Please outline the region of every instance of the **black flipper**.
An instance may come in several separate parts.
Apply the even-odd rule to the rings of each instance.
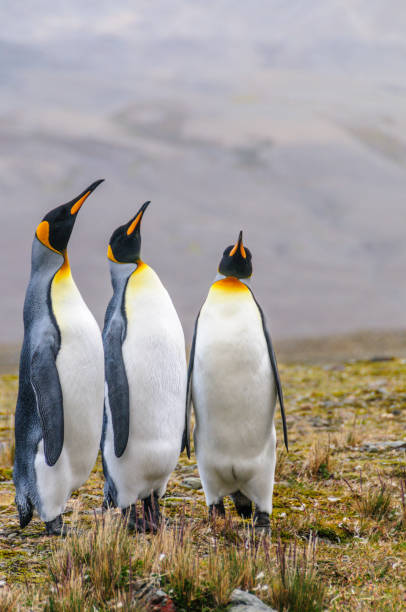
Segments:
[[[16,495],[15,501],[18,511],[19,517],[20,527],[23,528],[29,524],[32,518],[34,509],[33,505],[28,497],[24,498],[22,504],[20,498]]]
[[[195,322],[194,331],[190,354],[189,358],[187,382],[186,402],[185,409],[185,428],[183,434],[181,453],[186,448],[187,455],[190,460],[190,420],[191,412],[192,390],[192,377],[194,362],[196,340],[198,323],[200,312],[200,310]]]
[[[283,394],[282,387],[278,370],[277,362],[270,335],[266,325],[265,317],[261,307],[257,301],[251,289],[250,288],[251,293],[260,313],[264,333],[268,349],[271,364],[275,380],[280,407],[283,427],[284,441],[287,451],[288,449],[288,440],[286,420],[284,406]]]
[[[127,446],[129,434],[129,388],[122,351],[122,343],[125,339],[126,329],[125,321],[119,317],[113,317],[104,336],[105,356],[105,375],[108,388],[108,397],[112,419],[112,423],[114,436],[114,448],[116,457],[121,457]]]
[[[55,465],[62,451],[64,440],[64,426],[63,399],[61,387],[55,359],[55,352],[52,346],[44,344],[34,352],[31,360],[30,379],[34,391],[43,434],[45,458],[47,465],[51,466]]]

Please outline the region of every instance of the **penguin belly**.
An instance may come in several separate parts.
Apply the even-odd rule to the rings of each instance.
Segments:
[[[153,270],[142,263],[128,281],[125,297],[125,308],[127,319],[127,332],[122,347],[123,357],[129,388],[129,399],[130,409],[128,442],[122,457],[116,458],[114,451],[114,442],[110,407],[106,393],[107,428],[104,449],[104,458],[117,491],[117,505],[124,508],[151,495],[153,491],[162,497],[170,475],[176,465],[180,452],[184,423],[186,386],[187,377],[184,335],[179,319],[168,293]]]
[[[264,511],[271,512],[275,457],[276,437],[274,423],[276,393],[273,375],[259,311],[248,288],[239,281],[234,283],[221,281],[213,285],[199,316],[192,384],[192,396],[196,416],[195,441],[196,455],[208,506],[221,498],[239,490],[252,500]]]
[[[56,360],[56,364],[62,391],[64,422],[64,442],[61,454],[54,466],[47,465],[45,461],[43,439],[39,443],[35,460],[36,481],[41,504],[40,515],[42,520],[51,521],[62,512],[71,493],[86,481],[96,461],[100,442],[103,412],[104,380],[104,361],[101,334],[96,321],[86,305],[69,272],[62,268],[54,277],[51,287],[51,301],[53,313],[60,333],[60,347]]]

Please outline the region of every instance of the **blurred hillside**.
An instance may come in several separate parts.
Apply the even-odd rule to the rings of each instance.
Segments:
[[[241,227],[254,257],[254,289],[268,316],[275,339],[404,327],[406,305],[404,203],[406,188],[406,37],[406,4],[397,0],[295,1],[190,3],[185,0],[146,2],[105,2],[35,3],[31,1],[0,6],[2,29],[0,36],[0,229],[1,342],[17,343],[22,336],[22,302],[29,273],[30,248],[34,229],[47,210],[73,197],[94,180],[103,177],[106,181],[83,207],[70,244],[70,259],[76,282],[100,323],[111,292],[105,250],[112,229],[127,220],[147,198],[153,201],[143,222],[143,258],[155,268],[170,291],[190,339],[193,321],[215,272],[224,247],[234,242]]]

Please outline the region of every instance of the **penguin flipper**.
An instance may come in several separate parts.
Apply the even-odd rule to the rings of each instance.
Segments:
[[[192,392],[192,378],[194,362],[198,322],[200,313],[200,310],[195,322],[194,331],[190,354],[189,359],[187,381],[186,403],[185,408],[185,425],[182,442],[181,453],[186,448],[188,458],[190,459],[190,420],[191,414]]]
[[[43,436],[45,458],[47,465],[51,466],[55,465],[62,451],[64,440],[64,430],[63,397],[57,368],[55,358],[55,352],[53,348],[50,344],[45,344],[34,351],[31,361],[30,378],[35,395],[37,407],[40,419]]]
[[[269,332],[267,328],[265,316],[261,307],[257,301],[251,289],[250,288],[251,293],[259,311],[261,318],[264,334],[266,341],[272,369],[273,371],[279,401],[281,413],[283,427],[284,441],[286,449],[288,450],[288,437],[283,395],[282,387],[278,369],[276,357]]]
[[[28,497],[21,498],[21,496],[16,495],[15,501],[18,511],[20,526],[22,529],[29,524],[32,518],[34,509],[33,505]]]
[[[111,322],[107,331],[104,337],[105,355],[105,374],[107,385],[108,400],[111,413],[114,438],[114,449],[116,457],[121,457],[125,450],[128,442],[129,434],[129,388],[122,351],[122,342],[125,336],[125,325],[122,319],[115,317]]]

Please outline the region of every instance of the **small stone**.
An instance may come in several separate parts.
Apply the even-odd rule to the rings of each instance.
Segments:
[[[182,484],[187,487],[196,490],[198,490],[202,488],[202,484],[200,478],[196,477],[188,477],[182,481]]]
[[[341,498],[335,497],[330,497],[326,498],[329,499],[327,500],[333,503],[341,500],[339,499]]]
[[[178,504],[183,503],[188,501],[192,501],[193,498],[189,497],[171,496],[163,499],[165,505],[167,505],[169,503]]]
[[[235,589],[232,593],[230,599],[231,605],[229,608],[229,612],[277,612],[265,604],[257,597],[246,591],[243,591],[239,589]]]
[[[367,452],[380,452],[388,450],[399,450],[406,449],[406,440],[398,440],[396,441],[385,441],[369,442],[361,446],[359,450]]]
[[[173,601],[163,590],[159,589],[152,595],[149,600],[149,604],[147,609],[151,612],[177,612]]]

